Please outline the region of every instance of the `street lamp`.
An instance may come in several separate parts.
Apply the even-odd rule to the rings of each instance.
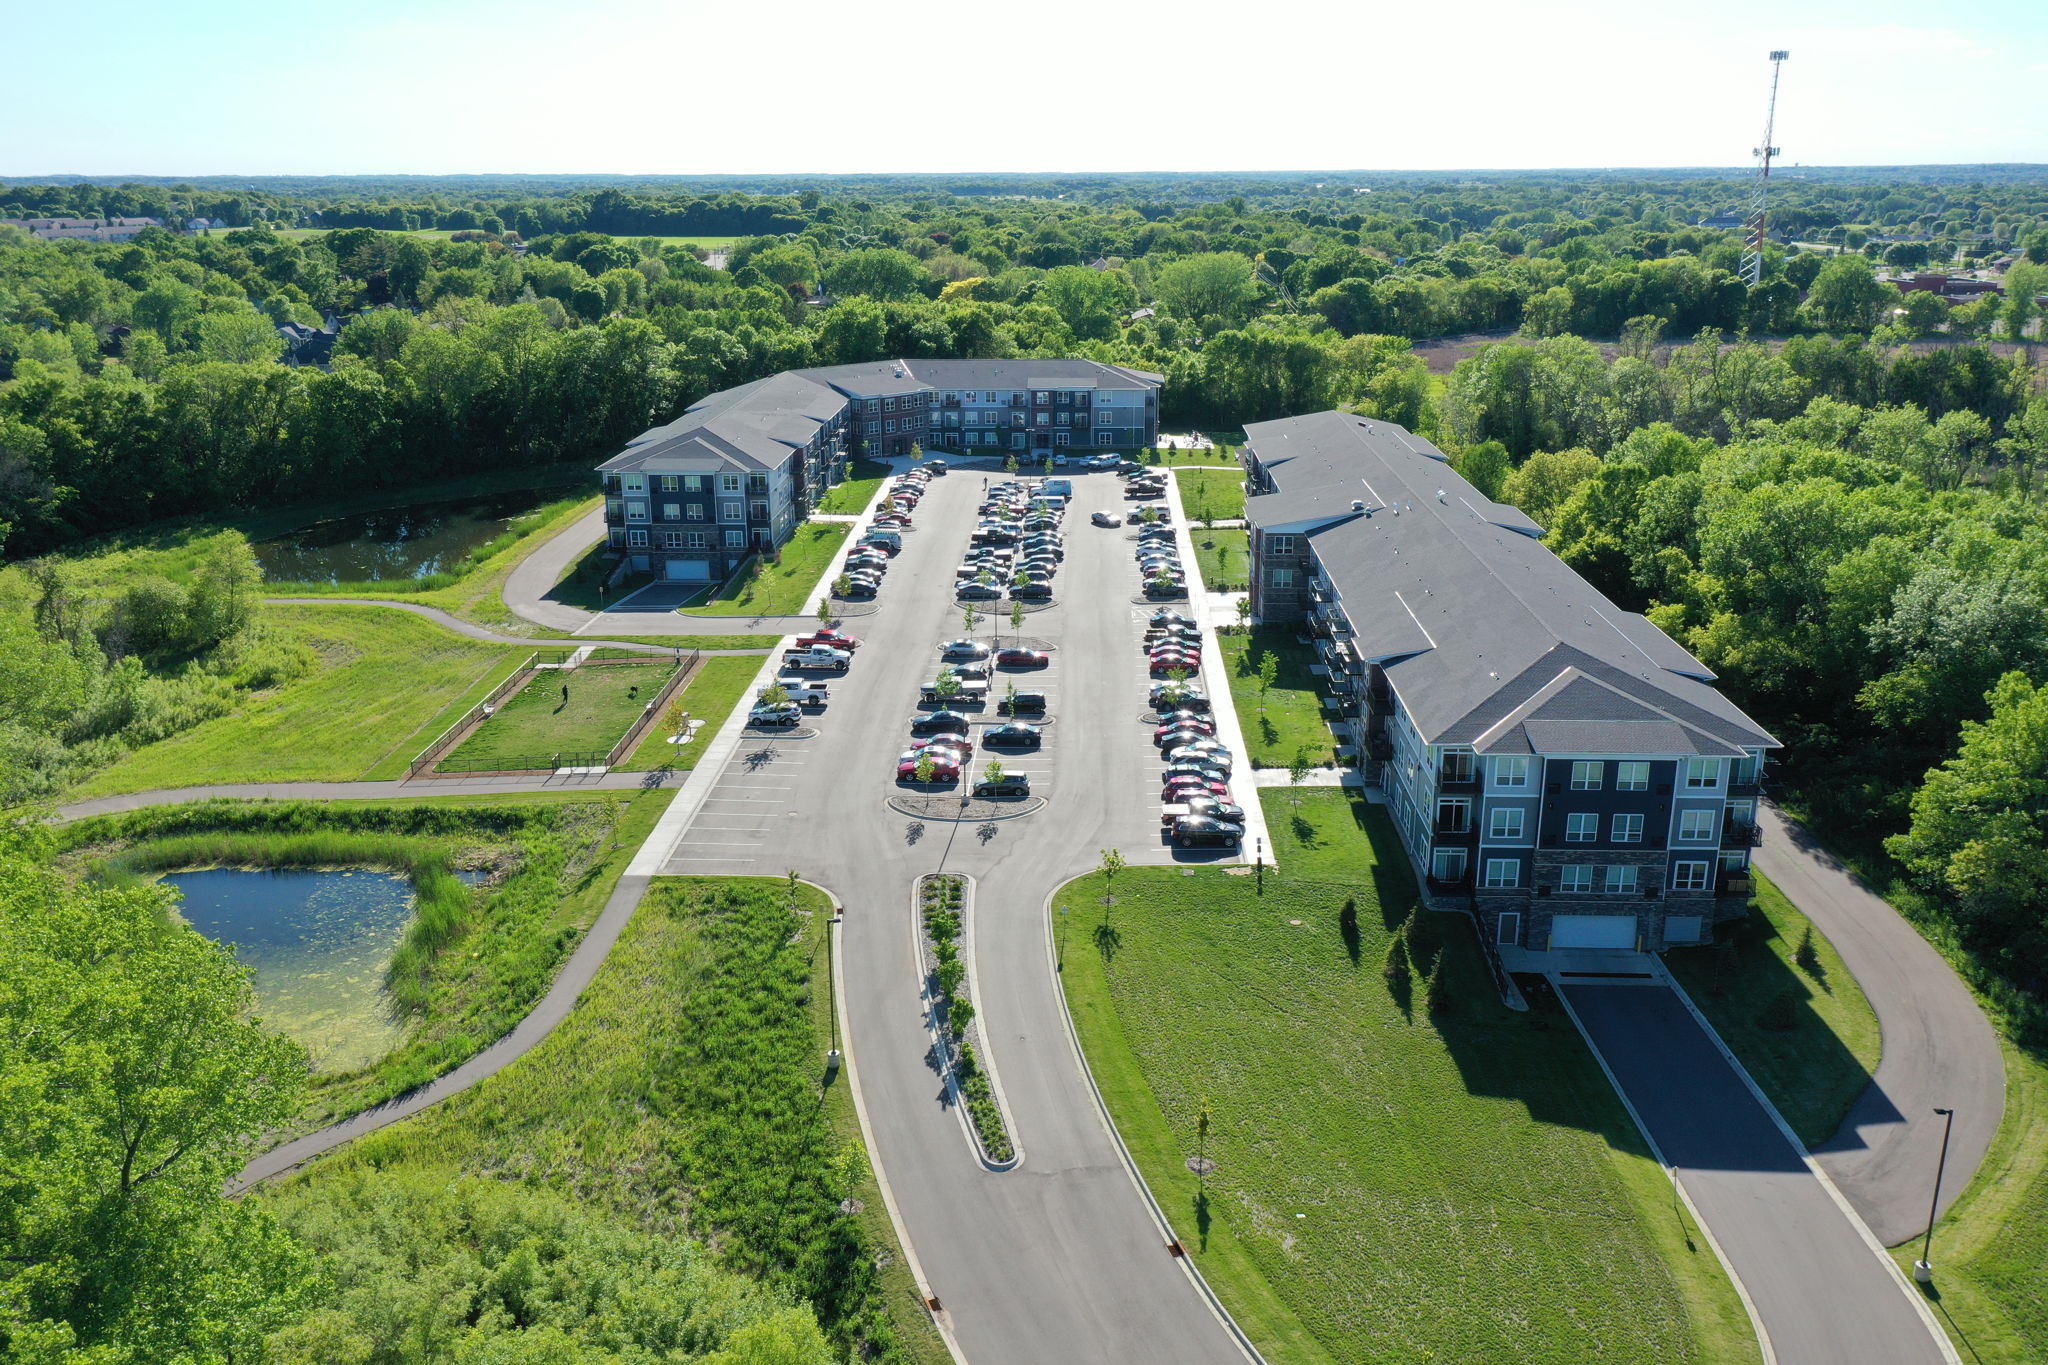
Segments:
[[[1063,903],[1059,908],[1058,936],[1056,969],[1063,972],[1064,956],[1064,938],[1066,919],[1069,913],[1069,907]]]
[[[1954,1113],[1953,1108],[1935,1108],[1933,1112],[1946,1120],[1943,1140],[1939,1157],[1927,1228],[1923,1244],[1923,1255],[1914,1265],[1914,1278],[1918,1284],[1927,1285],[1932,1284],[1933,1272],[1931,1261],[1931,1240],[1938,1209],[1940,1190],[1952,1133]]]

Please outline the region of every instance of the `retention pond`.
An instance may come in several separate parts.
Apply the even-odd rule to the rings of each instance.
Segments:
[[[516,491],[460,501],[404,505],[319,522],[252,546],[267,579],[274,581],[345,583],[412,579],[460,570],[471,553],[516,527],[516,522],[551,503],[587,491],[573,485]]]

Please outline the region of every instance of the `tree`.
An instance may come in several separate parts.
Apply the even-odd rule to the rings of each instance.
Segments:
[[[759,697],[759,704],[765,707],[778,707],[788,704],[790,700],[790,694],[786,685],[779,680],[762,690]]]
[[[915,464],[921,463],[925,456],[925,452],[920,442],[913,442],[909,453],[911,461]]]
[[[54,844],[39,826],[23,823],[0,828],[0,1086],[5,1088],[7,1120],[0,1128],[0,1228],[8,1254],[0,1264],[0,1318],[15,1350],[47,1342],[37,1359],[70,1358],[64,1346],[109,1362],[257,1358],[263,1336],[289,1319],[310,1287],[305,1255],[259,1206],[228,1200],[221,1194],[263,1133],[287,1124],[298,1112],[307,1070],[304,1050],[254,1019],[250,975],[227,946],[209,941],[174,916],[175,892],[154,884],[106,885],[69,881],[54,868]]]
[[[916,258],[905,252],[888,248],[871,248],[849,252],[825,270],[823,280],[826,293],[837,297],[864,296],[875,300],[900,301],[925,297],[928,282],[936,287],[937,281]]]
[[[1236,605],[1239,628],[1248,630],[1253,608],[1251,599],[1248,593],[1238,599]]]
[[[1019,460],[1014,450],[1005,457],[1004,468],[1007,473],[1014,476],[1019,472]]]
[[[1899,304],[1899,293],[1894,287],[1877,279],[1867,260],[1859,256],[1844,255],[1833,258],[1823,266],[1808,293],[1806,308],[1818,325],[1826,329],[1851,332],[1868,332],[1882,320],[1883,315]]]
[[[284,343],[272,321],[261,313],[248,309],[234,309],[208,313],[200,319],[197,326],[199,355],[206,360],[240,364],[275,361],[284,351]]]
[[[190,603],[190,631],[193,644],[202,647],[213,645],[248,628],[255,618],[261,602],[262,572],[247,541],[238,536],[220,536],[195,571]]]
[[[957,695],[961,688],[961,682],[957,670],[949,666],[942,669],[935,680],[934,689],[942,701],[949,701]]]
[[[963,607],[962,618],[963,633],[971,636],[980,622],[980,615],[975,605],[970,602]]]
[[[1258,296],[1250,258],[1233,253],[1218,252],[1185,256],[1155,270],[1153,284],[1157,296],[1179,317],[1198,324],[1214,318],[1226,326],[1246,320]]]
[[[1577,487],[1600,472],[1603,463],[1598,456],[1584,448],[1561,451],[1539,451],[1506,476],[1498,500],[1519,507],[1541,526],[1548,527]]]
[[[1019,631],[1024,623],[1025,609],[1022,602],[1013,600],[1009,614],[1009,623],[1013,631]]]
[[[1315,767],[1307,746],[1299,746],[1290,760],[1287,769],[1290,791],[1290,803],[1297,808],[1301,805],[1301,786]]]
[[[1104,878],[1105,885],[1104,904],[1106,921],[1108,908],[1113,900],[1113,890],[1115,877],[1128,865],[1123,855],[1115,848],[1099,849],[1098,870]]]
[[[929,785],[935,780],[937,768],[934,759],[928,748],[920,751],[914,765],[913,775],[916,782],[922,785]]]
[[[1126,315],[1137,306],[1137,293],[1126,274],[1119,270],[1097,270],[1084,266],[1064,266],[1047,271],[1039,282],[1037,300],[1051,307],[1077,339],[1105,341],[1114,337]]]
[[[832,591],[833,595],[843,600],[849,596],[852,588],[852,579],[850,574],[843,572],[835,578]]]
[[[991,783],[1000,782],[1005,772],[1003,766],[999,760],[991,759],[987,764],[984,770],[984,780]]]
[[[1262,649],[1257,667],[1257,676],[1260,688],[1261,711],[1265,709],[1265,704],[1271,687],[1276,680],[1279,668],[1279,660],[1277,654],[1269,649]]]

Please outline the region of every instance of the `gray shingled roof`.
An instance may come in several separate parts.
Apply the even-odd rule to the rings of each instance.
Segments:
[[[1380,664],[1427,743],[1475,743],[1571,670],[1633,700],[1641,714],[1591,717],[1618,726],[1676,724],[1688,738],[1676,752],[1726,752],[1778,743],[1708,683],[1713,673],[1641,615],[1618,608],[1540,543],[1540,530],[1521,510],[1486,499],[1428,441],[1392,424],[1328,412],[1247,426],[1248,442],[1279,491],[1248,498],[1246,515],[1253,526],[1307,536],[1355,632],[1359,656]],[[1675,752],[1668,749],[1603,747],[1579,752]],[[1612,741],[1648,739],[1616,729],[1606,735]]]

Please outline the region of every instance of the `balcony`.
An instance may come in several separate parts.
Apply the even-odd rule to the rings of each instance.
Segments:
[[[1440,820],[1435,823],[1434,834],[1435,842],[1442,844],[1458,844],[1470,846],[1476,846],[1478,838],[1478,825],[1470,820],[1460,822]]]
[[[1439,778],[1439,787],[1445,789],[1472,789],[1478,786],[1478,775],[1476,769],[1468,769],[1445,767],[1441,772]]]
[[[1716,887],[1716,895],[1747,898],[1754,894],[1754,883],[1752,878],[1746,875],[1727,874],[1719,878]]]
[[[1746,822],[1731,821],[1724,823],[1721,835],[1720,846],[1724,848],[1742,848],[1759,846],[1761,839],[1761,832],[1758,826]]]
[[[1433,892],[1445,894],[1468,894],[1473,890],[1472,875],[1468,872],[1456,878],[1443,878],[1432,875],[1426,877],[1427,888]]]

